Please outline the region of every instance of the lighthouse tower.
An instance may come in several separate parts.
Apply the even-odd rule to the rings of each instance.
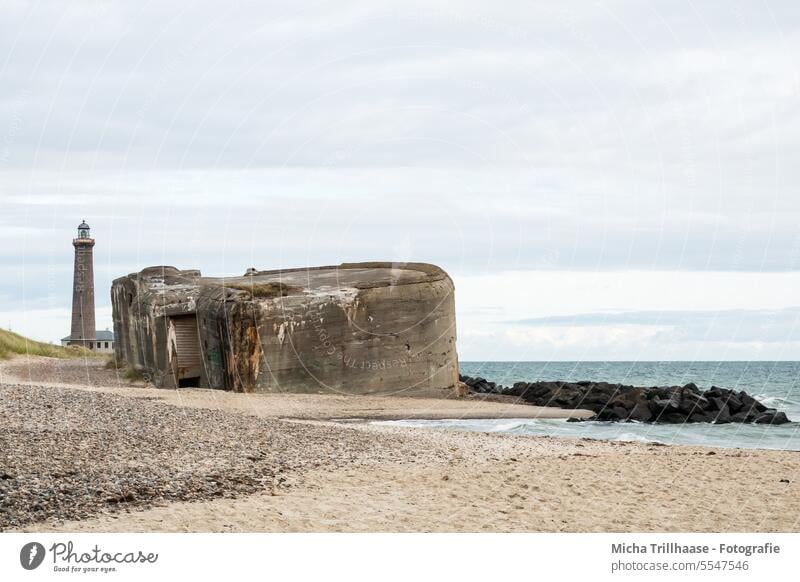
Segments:
[[[72,240],[75,251],[74,261],[73,298],[72,309],[71,332],[68,344],[73,345],[80,345],[93,350],[96,344],[94,282],[93,271],[93,248],[96,242],[90,235],[90,226],[83,220],[78,227],[78,237]]]

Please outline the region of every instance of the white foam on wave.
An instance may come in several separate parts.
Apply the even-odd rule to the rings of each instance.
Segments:
[[[621,433],[613,437],[608,440],[619,441],[639,442],[652,443],[658,443],[667,444],[662,441],[651,437],[647,437],[646,435],[630,433]]]
[[[570,424],[563,419],[476,419],[410,420],[395,421],[374,421],[370,424],[376,424],[487,433],[598,439],[603,440],[666,444],[682,444],[708,446],[788,450],[798,450],[796,435],[800,436],[796,423],[778,426],[742,424],[714,425],[706,423],[678,425],[657,425],[641,423],[586,422]],[[786,433],[788,428],[792,435],[788,438],[779,433]]]
[[[763,404],[771,408],[776,408],[784,405],[788,402],[785,398],[778,396],[772,396],[764,394],[757,394],[754,398]]]
[[[495,425],[488,428],[488,432],[508,432],[517,431],[525,428],[529,425],[524,421],[514,421],[512,422],[507,422],[495,424]],[[476,423],[475,422],[476,426],[480,426],[480,423]]]

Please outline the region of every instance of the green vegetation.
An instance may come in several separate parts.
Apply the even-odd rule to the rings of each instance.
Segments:
[[[55,358],[68,358],[99,357],[98,355],[84,348],[75,346],[66,347],[58,346],[46,343],[35,341],[10,331],[4,329],[0,329],[0,359],[7,359],[15,355],[22,355],[43,356]]]

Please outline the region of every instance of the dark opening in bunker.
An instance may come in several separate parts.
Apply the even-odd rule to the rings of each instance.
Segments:
[[[171,343],[171,361],[176,387],[199,387],[201,372],[201,354],[196,315],[183,315],[170,317],[169,323]]]

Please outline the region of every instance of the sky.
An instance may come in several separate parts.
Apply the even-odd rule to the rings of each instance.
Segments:
[[[267,269],[367,260],[424,261],[445,267],[455,282],[461,360],[800,360],[800,3],[785,1],[415,2],[76,2],[0,0],[0,325],[48,342],[69,334],[73,239],[79,221],[88,220],[94,237],[98,328],[111,327],[110,288],[112,279],[154,264],[201,269],[205,275],[238,275],[251,266]]]

